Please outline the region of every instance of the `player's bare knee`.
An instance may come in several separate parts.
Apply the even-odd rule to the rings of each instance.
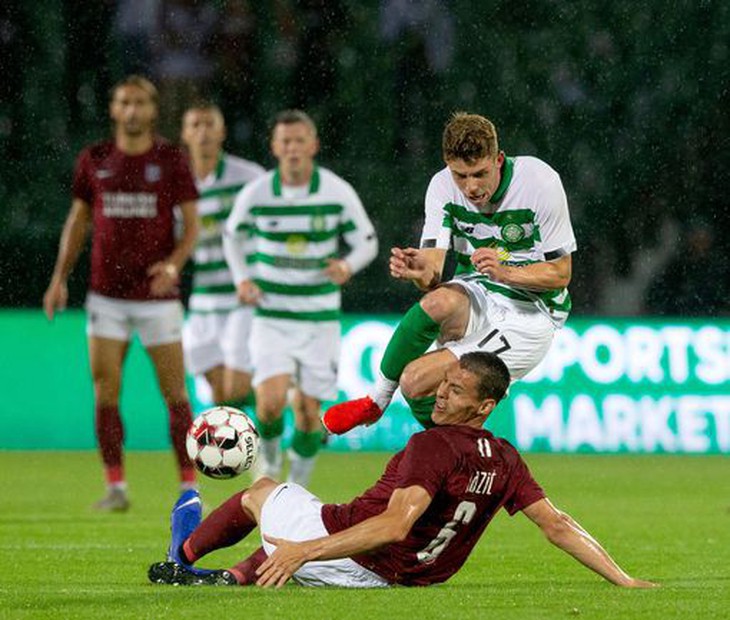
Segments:
[[[272,491],[277,487],[279,483],[268,477],[263,477],[258,480],[244,492],[241,498],[241,508],[258,523],[262,506]]]
[[[430,386],[428,380],[428,375],[425,368],[417,360],[406,366],[401,376],[399,384],[403,396],[407,398],[419,398],[430,394]]]
[[[286,402],[285,400],[271,399],[257,399],[257,406],[256,411],[257,415],[262,422],[272,422],[281,418]]]
[[[447,320],[460,310],[464,303],[468,303],[468,299],[459,291],[447,286],[442,286],[424,295],[420,302],[422,308],[435,322],[442,323]]]
[[[105,404],[116,403],[119,398],[121,386],[119,381],[115,378],[107,375],[95,375],[93,378],[93,385],[95,397],[97,404]]]

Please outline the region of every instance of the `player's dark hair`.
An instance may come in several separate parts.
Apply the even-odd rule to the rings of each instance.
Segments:
[[[207,99],[195,99],[186,105],[183,116],[191,111],[210,111],[219,115],[223,118],[222,110],[220,108],[214,101]]]
[[[133,74],[125,77],[113,85],[110,91],[110,101],[113,100],[118,90],[123,87],[128,86],[133,86],[142,90],[148,94],[155,107],[159,107],[159,94],[155,85],[148,79],[140,75]]]
[[[461,368],[470,372],[479,378],[478,389],[480,399],[491,398],[498,402],[504,397],[510,384],[510,376],[508,368],[502,360],[495,354],[486,352],[469,352],[460,358],[459,363]]]
[[[272,124],[272,134],[277,125],[283,124],[287,125],[299,123],[305,124],[313,133],[317,137],[317,129],[316,125],[310,116],[302,110],[296,109],[288,109],[280,112],[276,115]]]
[[[487,157],[493,158],[500,154],[496,129],[493,123],[483,116],[461,112],[454,112],[445,127],[442,138],[442,154],[445,161],[462,160],[468,163]]]

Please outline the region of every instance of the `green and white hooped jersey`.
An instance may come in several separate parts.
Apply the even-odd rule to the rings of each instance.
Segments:
[[[341,301],[340,286],[331,282],[324,272],[328,259],[340,257],[340,236],[344,238],[351,251],[343,257],[354,274],[375,259],[378,247],[374,229],[359,198],[351,185],[326,168],[315,167],[309,185],[300,187],[283,186],[279,170],[271,171],[247,186],[237,197],[232,213],[226,224],[224,247],[236,283],[252,278],[264,294],[255,310],[257,316],[279,319],[314,321],[331,321],[339,319]],[[243,252],[247,256],[245,261],[240,258]]]
[[[206,313],[211,312],[228,312],[239,306],[232,275],[225,260],[222,243],[223,228],[232,209],[236,196],[246,184],[266,173],[265,169],[257,164],[222,152],[216,169],[204,180],[195,180],[200,196],[197,202],[201,228],[194,255],[193,288],[189,303],[190,312]]]
[[[556,259],[574,252],[577,246],[570,220],[566,196],[559,175],[546,163],[534,157],[521,156],[513,158],[505,158],[500,184],[490,200],[491,213],[485,213],[471,203],[458,188],[448,167],[434,175],[427,190],[425,205],[425,220],[421,241],[421,248],[454,249],[458,267],[455,277],[478,281],[489,293],[499,295],[515,304],[531,304],[547,315],[559,326],[564,323],[571,308],[571,300],[567,289],[548,291],[540,293],[492,281],[485,275],[478,273],[470,262],[471,255],[480,247],[497,247],[502,261],[509,265],[519,266]]]

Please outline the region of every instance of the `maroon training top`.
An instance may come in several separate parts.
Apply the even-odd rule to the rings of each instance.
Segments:
[[[544,497],[543,489],[536,483],[516,449],[506,440],[494,437],[489,431],[455,425],[435,427],[412,436],[405,448],[390,460],[384,473],[374,486],[348,504],[326,504],[322,510],[322,518],[329,533],[335,533],[385,511],[393,490],[414,485],[422,486],[432,498],[431,503],[403,542],[392,544],[366,555],[354,556],[354,560],[392,583],[413,586],[444,582],[460,569],[493,516],[503,507],[512,515]]]
[[[188,164],[187,156],[181,149],[160,138],[156,138],[151,149],[144,154],[131,156],[121,152],[112,140],[93,145],[83,150],[77,160],[73,182],[73,196],[86,202],[92,209],[91,291],[114,298],[133,300],[161,299],[151,296],[149,289],[150,280],[146,270],[153,264],[168,257],[175,248],[173,207],[187,201],[196,200],[198,195]],[[166,299],[173,299],[179,296],[173,291]]]

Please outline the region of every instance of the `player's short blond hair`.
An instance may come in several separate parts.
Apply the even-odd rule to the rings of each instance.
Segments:
[[[124,87],[131,86],[139,88],[147,94],[155,107],[159,107],[159,93],[155,85],[148,79],[139,75],[134,74],[125,77],[112,86],[110,93],[110,100],[113,101],[118,90]]]
[[[446,125],[443,132],[442,145],[442,154],[445,161],[462,160],[468,163],[487,157],[494,158],[499,154],[499,148],[496,128],[491,121],[480,115],[463,112],[454,112]]]

